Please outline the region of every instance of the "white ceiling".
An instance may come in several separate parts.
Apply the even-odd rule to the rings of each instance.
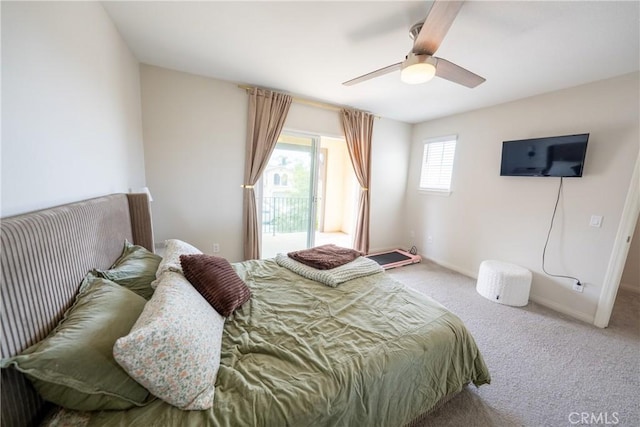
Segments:
[[[286,1],[180,2],[144,1],[140,2],[104,2],[103,6],[138,59],[144,63],[234,82],[278,89],[300,97],[363,109],[388,118],[413,123],[497,104],[636,71],[640,69],[640,1],[557,2],[517,1],[469,1],[465,3],[436,54],[486,78],[486,82],[473,90],[438,78],[420,86],[400,83],[398,71],[351,87],[342,86],[342,82],[404,59],[413,44],[407,33],[410,26],[426,17],[431,1]]]

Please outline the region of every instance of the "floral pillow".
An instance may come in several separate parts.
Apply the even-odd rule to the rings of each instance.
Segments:
[[[147,303],[142,313],[128,335],[117,340],[113,349],[115,359],[129,375],[153,394],[168,403],[182,409],[193,410],[209,409],[213,404],[216,377],[219,367],[224,320],[185,278],[182,274],[168,271],[160,277],[154,296]]]
[[[165,249],[162,261],[160,263],[156,272],[156,278],[159,280],[163,273],[167,271],[182,273],[182,267],[180,261],[180,256],[182,255],[203,254],[200,250],[193,246],[183,241],[176,239],[171,239],[166,241]],[[155,288],[158,282],[157,280],[150,285]]]

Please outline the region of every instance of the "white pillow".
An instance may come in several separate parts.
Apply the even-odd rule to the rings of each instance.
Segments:
[[[113,350],[115,359],[131,377],[156,396],[170,404],[182,409],[195,410],[209,409],[213,404],[216,377],[219,367],[224,320],[185,278],[181,273],[167,272],[162,275],[153,297],[146,304],[143,311],[129,334],[117,340]]]
[[[169,271],[182,273],[182,268],[179,259],[181,255],[203,254],[200,250],[186,242],[175,239],[166,240],[166,244],[164,254],[156,272],[156,278],[159,279],[164,272]],[[157,285],[157,280],[150,285],[155,288]]]

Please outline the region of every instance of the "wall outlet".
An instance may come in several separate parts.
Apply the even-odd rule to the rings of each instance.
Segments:
[[[433,242],[433,238],[432,236],[428,236],[427,238],[427,242],[428,244],[432,244]]]
[[[589,225],[592,227],[600,228],[602,226],[603,216],[596,215],[592,215],[590,221]]]
[[[220,244],[218,243],[214,243],[213,246],[213,253],[219,253],[220,251]]]
[[[575,282],[573,285],[573,289],[574,291],[582,293],[584,289],[584,285],[579,282]]]

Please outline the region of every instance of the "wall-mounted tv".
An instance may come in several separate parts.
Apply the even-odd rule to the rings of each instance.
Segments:
[[[500,176],[529,176],[552,177],[582,177],[589,134],[581,134],[550,137],[521,140],[503,141]]]

